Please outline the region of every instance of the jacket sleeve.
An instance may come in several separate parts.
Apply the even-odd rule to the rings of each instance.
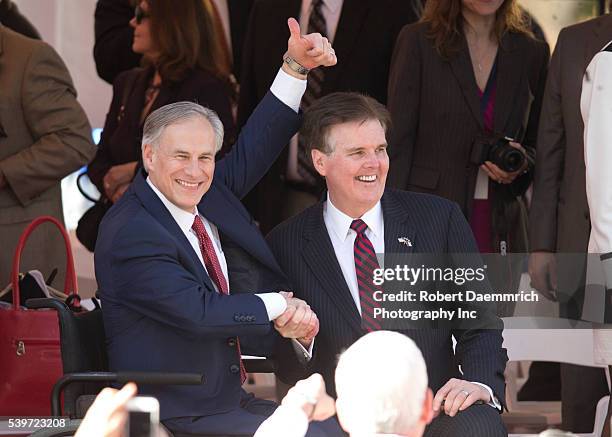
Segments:
[[[557,210],[566,149],[565,130],[562,106],[561,86],[560,82],[562,59],[565,43],[565,33],[562,29],[552,57],[543,97],[542,112],[545,116],[540,118],[537,141],[536,162],[534,178],[533,197],[530,213],[530,242],[532,251],[555,251],[557,235]]]
[[[421,79],[422,61],[417,30],[414,25],[407,25],[401,30],[396,43],[391,63],[388,94],[388,108],[392,117],[392,126],[390,134],[388,151],[390,160],[390,166],[387,183],[389,187],[403,189],[407,188],[419,120],[419,107],[421,87]]]
[[[531,84],[534,89],[534,99],[530,108],[527,125],[522,143],[523,146],[526,150],[530,164],[527,172],[515,179],[510,186],[515,196],[524,194],[532,182],[534,173],[534,166],[537,143],[537,136],[548,69],[550,54],[549,48],[546,43],[539,41],[533,41],[537,48],[535,51],[535,58],[532,66],[536,69],[535,80],[535,85]]]
[[[265,306],[262,300],[253,294],[224,295],[210,291],[202,287],[201,283],[180,264],[177,248],[170,241],[165,242],[160,239],[142,238],[142,232],[134,231],[133,227],[126,227],[115,236],[110,253],[111,258],[109,276],[106,280],[111,281],[110,292],[104,293],[104,298],[113,300],[135,312],[169,326],[197,336],[209,336],[224,337],[238,335],[262,335],[268,333],[270,326]],[[245,315],[253,317],[239,317]]]
[[[103,179],[107,172],[114,164],[112,159],[110,150],[111,146],[111,139],[119,124],[118,117],[119,117],[122,95],[126,92],[125,87],[125,77],[129,74],[135,74],[130,72],[118,75],[113,85],[113,94],[109,110],[106,116],[105,122],[95,156],[88,166],[88,175],[93,184],[95,185],[100,193],[104,193]]]
[[[0,161],[0,170],[20,203],[25,206],[36,197],[56,184],[63,178],[87,163],[94,156],[95,148],[91,136],[91,129],[85,113],[76,98],[76,93],[70,76],[62,60],[52,48],[44,43],[40,43],[33,51],[26,65],[22,87],[21,102],[26,123],[35,141],[30,146]]]

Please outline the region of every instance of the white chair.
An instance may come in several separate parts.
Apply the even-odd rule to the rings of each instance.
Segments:
[[[593,334],[593,327],[591,323],[557,318],[535,317],[509,317],[504,319],[504,346],[507,350],[510,361],[544,361],[566,363],[587,366],[606,368],[607,367],[594,361]],[[609,400],[609,395],[599,401],[596,412],[593,432],[586,434],[577,434],[582,437],[600,437],[603,429]],[[519,417],[528,414],[532,409],[536,409],[538,405],[552,403],[532,402],[518,402],[508,406],[511,415],[515,410]],[[511,437],[534,436],[538,434],[510,434]],[[551,405],[544,405],[545,407],[541,415],[546,416]]]

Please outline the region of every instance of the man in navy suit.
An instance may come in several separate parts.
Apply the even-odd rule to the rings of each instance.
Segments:
[[[314,372],[322,374],[330,391],[335,393],[333,376],[338,354],[367,332],[381,328],[381,321],[375,317],[376,298],[371,280],[373,269],[379,267],[375,253],[389,255],[406,254],[466,254],[478,252],[470,228],[456,204],[435,196],[385,189],[389,163],[386,136],[389,119],[388,111],[372,98],[354,93],[334,93],[320,99],[307,110],[300,134],[306,137],[315,169],[325,178],[328,191],[325,199],[274,229],[267,239],[281,267],[289,279],[295,296],[305,300],[318,316],[321,328],[314,342],[313,356],[305,365],[288,355],[281,365],[289,384]],[[504,371],[508,356],[502,347],[501,322],[495,315],[492,320],[494,329],[439,327],[435,329],[398,329],[413,339],[422,351],[428,368],[430,386],[435,393],[433,405],[436,418],[427,429],[426,436],[478,436],[487,437],[507,435],[499,414],[505,399]],[[457,345],[454,353],[451,335],[457,339]],[[362,375],[375,381],[376,375]]]
[[[267,95],[244,128],[232,151],[215,165],[215,155],[223,142],[223,126],[215,112],[190,102],[180,102],[159,108],[147,118],[143,131],[143,164],[146,171],[137,176],[126,194],[106,215],[101,225],[95,253],[95,268],[102,302],[110,367],[115,371],[189,372],[205,374],[205,383],[197,386],[140,387],[141,393],[157,397],[161,406],[161,418],[171,431],[213,435],[251,435],[276,406],[246,393],[241,387],[246,375],[240,354],[256,343],[259,355],[271,351],[271,343],[289,345],[288,353],[306,357],[318,328],[317,318],[305,303],[291,297],[291,293],[274,293],[283,289],[284,276],[256,226],[239,200],[258,182],[299,126],[298,108],[306,83],[307,69],[336,64],[335,54],[327,40],[316,34],[301,37],[298,23],[289,19],[291,35],[282,69]],[[311,435],[324,435],[320,428],[312,430]],[[277,332],[269,335],[272,320]],[[296,341],[281,341],[280,336]]]

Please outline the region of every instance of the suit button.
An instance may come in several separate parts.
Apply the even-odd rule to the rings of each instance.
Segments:
[[[227,344],[228,346],[233,348],[234,347],[236,346],[236,339],[232,337],[230,337],[229,339],[228,337]]]
[[[229,369],[232,374],[236,374],[240,372],[240,368],[239,365],[234,364],[232,365],[231,365]]]

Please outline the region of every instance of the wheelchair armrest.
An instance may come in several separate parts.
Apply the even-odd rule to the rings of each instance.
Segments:
[[[62,412],[61,407],[61,395],[63,391],[68,385],[78,382],[104,382],[109,383],[114,382],[121,383],[134,382],[138,384],[167,385],[197,385],[205,383],[204,374],[186,373],[138,372],[84,372],[82,373],[73,373],[63,375],[54,385],[51,396],[51,412],[52,416],[61,416]]]

